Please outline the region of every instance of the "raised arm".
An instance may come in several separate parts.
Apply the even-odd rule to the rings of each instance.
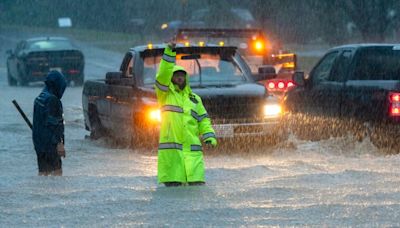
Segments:
[[[157,72],[155,85],[157,97],[158,97],[159,101],[165,96],[165,94],[169,92],[169,86],[170,86],[173,73],[173,68],[175,65],[176,53],[174,49],[176,44],[172,43],[168,44],[166,48],[164,49],[164,53],[159,66],[159,71]]]

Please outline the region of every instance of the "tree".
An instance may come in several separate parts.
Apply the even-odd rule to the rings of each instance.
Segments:
[[[398,5],[398,0],[342,0],[342,8],[346,14],[350,17],[355,24],[359,30],[365,42],[366,41],[375,41],[379,42],[384,41],[386,32],[393,24],[395,20],[394,13]]]

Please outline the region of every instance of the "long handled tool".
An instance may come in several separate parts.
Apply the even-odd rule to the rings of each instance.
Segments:
[[[12,102],[25,121],[32,131],[32,126],[33,128],[32,124],[28,118],[25,114],[23,110],[20,107],[16,100],[13,100]]]

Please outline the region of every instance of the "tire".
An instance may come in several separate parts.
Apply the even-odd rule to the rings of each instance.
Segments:
[[[28,84],[28,82],[22,78],[25,78],[21,72],[20,68],[19,67],[17,68],[19,79],[21,80],[18,80],[18,84],[21,86],[27,86]]]
[[[90,131],[90,138],[96,140],[107,135],[106,130],[102,125],[98,115],[97,109],[94,107],[89,107],[89,113]]]
[[[143,130],[141,130],[137,127],[133,127],[132,130],[131,136],[130,145],[132,149],[143,149],[156,148],[157,146],[158,138],[158,134],[151,135],[147,135]]]
[[[79,86],[79,87],[83,85],[84,81],[84,79],[83,75],[80,75],[79,77],[73,80],[74,84],[74,86]]]
[[[400,147],[400,143],[398,140],[398,134],[399,130],[400,130],[398,126],[388,125],[376,125],[371,127],[369,135],[371,141],[373,145],[380,149],[382,149],[387,152],[385,153],[391,154],[395,154],[399,153]]]
[[[9,71],[8,66],[7,69],[7,73],[8,85],[11,86],[17,86],[17,80],[16,80],[13,78],[12,77]]]

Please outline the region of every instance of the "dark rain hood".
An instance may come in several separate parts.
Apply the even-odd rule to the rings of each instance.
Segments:
[[[46,85],[43,90],[35,100],[34,103],[33,122],[32,135],[35,150],[38,155],[42,154],[46,154],[46,156],[56,156],[56,145],[61,142],[64,142],[64,133],[63,108],[60,100],[66,88],[67,83],[62,74],[56,70],[49,72],[45,81]]]
[[[65,91],[67,84],[67,83],[64,77],[60,72],[56,71],[53,71],[49,72],[45,80],[46,87],[44,89],[55,95],[57,98],[61,99]]]

